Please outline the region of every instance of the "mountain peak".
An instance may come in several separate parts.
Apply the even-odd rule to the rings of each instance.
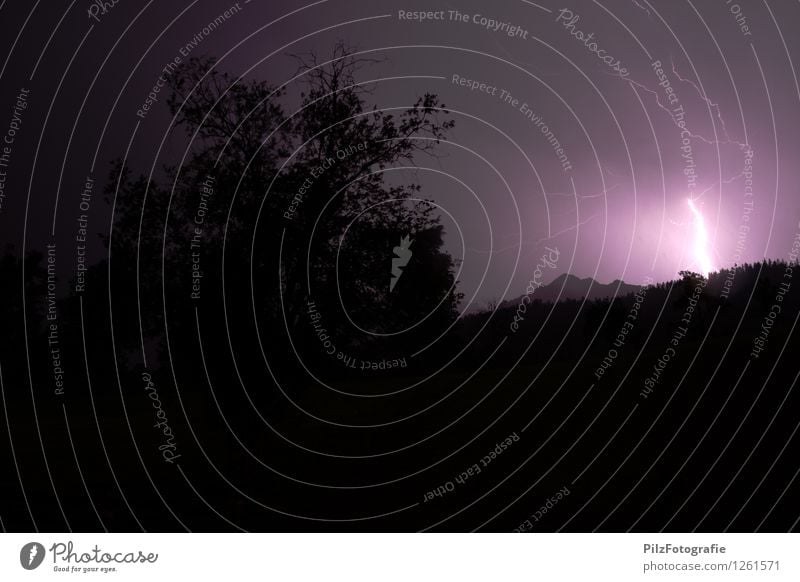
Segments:
[[[622,296],[634,293],[641,288],[637,285],[627,284],[619,278],[608,284],[599,283],[590,277],[581,278],[571,273],[563,273],[546,285],[536,288],[531,296],[532,300],[539,300],[545,302],[555,302],[565,300],[580,300],[584,298],[591,300],[609,298],[616,296]],[[503,302],[503,305],[516,304],[523,298],[521,296],[515,299]]]

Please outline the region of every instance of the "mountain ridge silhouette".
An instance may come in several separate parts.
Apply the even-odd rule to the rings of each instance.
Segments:
[[[565,300],[579,300],[585,298],[589,300],[603,299],[632,294],[639,290],[643,286],[626,283],[618,278],[607,284],[600,283],[591,277],[581,278],[569,273],[563,273],[546,285],[536,288],[531,295],[531,299],[552,303]],[[500,302],[499,308],[503,308],[518,304],[525,294]]]

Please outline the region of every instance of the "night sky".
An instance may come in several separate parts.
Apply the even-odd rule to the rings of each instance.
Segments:
[[[800,525],[800,398],[797,360],[800,287],[795,279],[800,249],[800,34],[800,1],[738,0],[469,1],[325,0],[310,3],[257,0],[0,0],[0,402],[0,528],[21,531],[787,531]]]
[[[707,253],[715,269],[766,258],[785,258],[798,227],[800,200],[796,186],[800,94],[793,65],[800,50],[789,26],[800,10],[796,3],[582,2],[564,6],[523,2],[402,5],[394,2],[245,3],[208,35],[202,28],[230,7],[217,2],[161,3],[122,2],[93,18],[75,4],[9,3],[3,7],[3,38],[14,42],[3,66],[2,107],[10,121],[18,89],[30,89],[29,102],[13,151],[0,218],[4,239],[25,248],[43,248],[49,241],[55,212],[55,240],[69,240],[85,178],[93,175],[99,191],[108,177],[108,161],[129,151],[130,166],[146,173],[179,159],[186,145],[182,134],[170,133],[170,119],[162,98],[142,120],[136,114],[164,66],[183,51],[192,56],[215,55],[222,70],[287,86],[289,103],[297,93],[295,53],[319,52],[341,39],[371,60],[359,73],[361,81],[374,81],[374,103],[379,107],[406,107],[423,91],[435,92],[453,113],[457,126],[435,157],[416,159],[419,168],[393,174],[392,180],[416,180],[444,210],[448,250],[463,261],[461,289],[480,301],[521,293],[546,245],[557,246],[562,260],[547,280],[565,271],[605,283],[618,279],[640,285],[648,275],[657,281],[673,279],[682,268],[701,270],[694,243],[697,233],[687,198],[694,197],[708,233]],[[91,204],[89,231],[107,231],[111,208],[97,196]],[[413,20],[413,12],[429,12],[429,19]]]

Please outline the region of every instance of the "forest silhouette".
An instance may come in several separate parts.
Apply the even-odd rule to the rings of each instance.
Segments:
[[[489,443],[531,426],[499,460],[510,468],[482,477],[481,491],[493,487],[510,502],[526,489],[532,506],[568,484],[573,513],[590,498],[594,504],[566,525],[555,511],[536,527],[580,531],[607,516],[601,529],[618,531],[667,485],[671,487],[635,526],[637,530],[690,529],[708,511],[700,529],[719,530],[732,520],[719,489],[739,507],[757,486],[781,488],[792,478],[789,466],[768,467],[757,449],[784,444],[794,428],[797,337],[790,336],[800,309],[796,286],[789,285],[794,264],[773,260],[733,266],[706,277],[687,271],[633,293],[606,299],[542,301],[532,295],[516,332],[509,331],[517,306],[513,302],[461,317],[456,261],[444,249],[445,232],[433,200],[418,183],[393,176],[421,156],[433,155],[455,123],[435,95],[425,94],[409,109],[388,112],[369,105],[371,90],[355,80],[363,62],[340,44],[329,61],[299,55],[300,107],[285,102],[285,88],[220,72],[212,59],[191,59],[171,81],[168,108],[190,144],[185,157],[152,179],[118,159],[110,167],[104,196],[114,210],[114,229],[102,237],[107,255],[89,267],[83,292],[59,292],[56,303],[64,393],[54,393],[46,254],[33,250],[24,259],[10,246],[0,262],[2,349],[2,407],[14,440],[0,450],[3,466],[17,468],[2,480],[2,496],[17,501],[3,519],[9,529],[147,531],[235,529],[230,522],[255,531],[360,529],[348,516],[381,514],[388,507],[413,503],[468,464],[450,453],[474,439]],[[369,529],[407,530],[422,524],[422,507],[369,523]],[[464,504],[467,484],[431,509],[437,516],[451,513]],[[401,277],[393,277],[393,249],[412,240]],[[700,441],[707,442],[693,460],[706,477],[681,470],[681,462]],[[562,456],[586,471],[574,485],[575,472],[546,471]],[[490,526],[510,532],[526,515],[508,511]],[[751,529],[755,502],[737,516],[732,529]],[[776,512],[765,529],[786,530],[789,512]],[[729,425],[725,409],[749,410],[744,422]],[[630,504],[615,509],[621,488],[632,495]],[[333,521],[297,520],[298,513],[329,516]],[[628,445],[603,447],[611,435]],[[455,517],[446,529],[470,527]],[[577,438],[597,445],[571,449]],[[642,465],[653,467],[635,487]],[[782,454],[798,455],[794,441]],[[671,346],[670,360],[654,373]],[[603,466],[622,469],[610,478]]]

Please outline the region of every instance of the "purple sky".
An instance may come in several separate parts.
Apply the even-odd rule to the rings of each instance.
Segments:
[[[547,281],[566,271],[605,282],[620,278],[631,283],[675,278],[681,268],[699,268],[694,243],[697,232],[686,198],[694,197],[708,232],[708,252],[714,268],[767,257],[785,260],[798,227],[800,204],[797,185],[800,96],[793,64],[800,64],[800,41],[794,30],[800,19],[798,3],[637,1],[551,3],[547,1],[453,2],[330,1],[317,3],[251,1],[197,46],[192,55],[208,54],[223,58],[222,69],[280,83],[292,76],[297,65],[287,54],[315,50],[323,56],[339,38],[382,60],[360,71],[363,80],[380,79],[373,96],[378,107],[406,107],[423,91],[438,93],[458,123],[437,159],[418,158],[419,169],[393,173],[393,180],[419,180],[425,194],[446,209],[447,246],[457,258],[463,255],[462,290],[483,300],[521,294],[546,246],[559,248],[559,264],[543,277]],[[57,193],[56,241],[73,237],[75,207],[97,150],[90,230],[106,231],[110,214],[98,195],[107,174],[107,161],[124,153],[138,119],[135,114],[161,70],[205,25],[235,3],[205,0],[196,2],[121,2],[96,22],[87,16],[88,2],[77,3],[56,29],[69,2],[43,2],[31,13],[30,3],[9,3],[0,10],[0,29],[7,45],[0,100],[0,123],[4,132],[20,88],[30,88],[30,105],[14,148],[0,219],[2,237],[20,248],[29,183],[32,187],[27,220],[27,248],[43,248],[49,240]],[[163,101],[141,123],[130,153],[133,166],[149,170],[169,119]],[[183,149],[178,136],[167,138],[157,164],[174,161]],[[399,11],[430,11],[444,19],[416,22],[400,18]],[[453,83],[453,76],[487,84],[484,92]],[[300,10],[278,23],[263,28],[284,13]],[[745,190],[748,165],[752,168],[751,190]],[[298,88],[292,85],[287,102],[293,102]],[[8,47],[19,32],[19,40],[9,56]],[[450,19],[456,9],[468,18]],[[495,31],[481,17],[498,22]],[[660,60],[663,75],[652,65]]]

